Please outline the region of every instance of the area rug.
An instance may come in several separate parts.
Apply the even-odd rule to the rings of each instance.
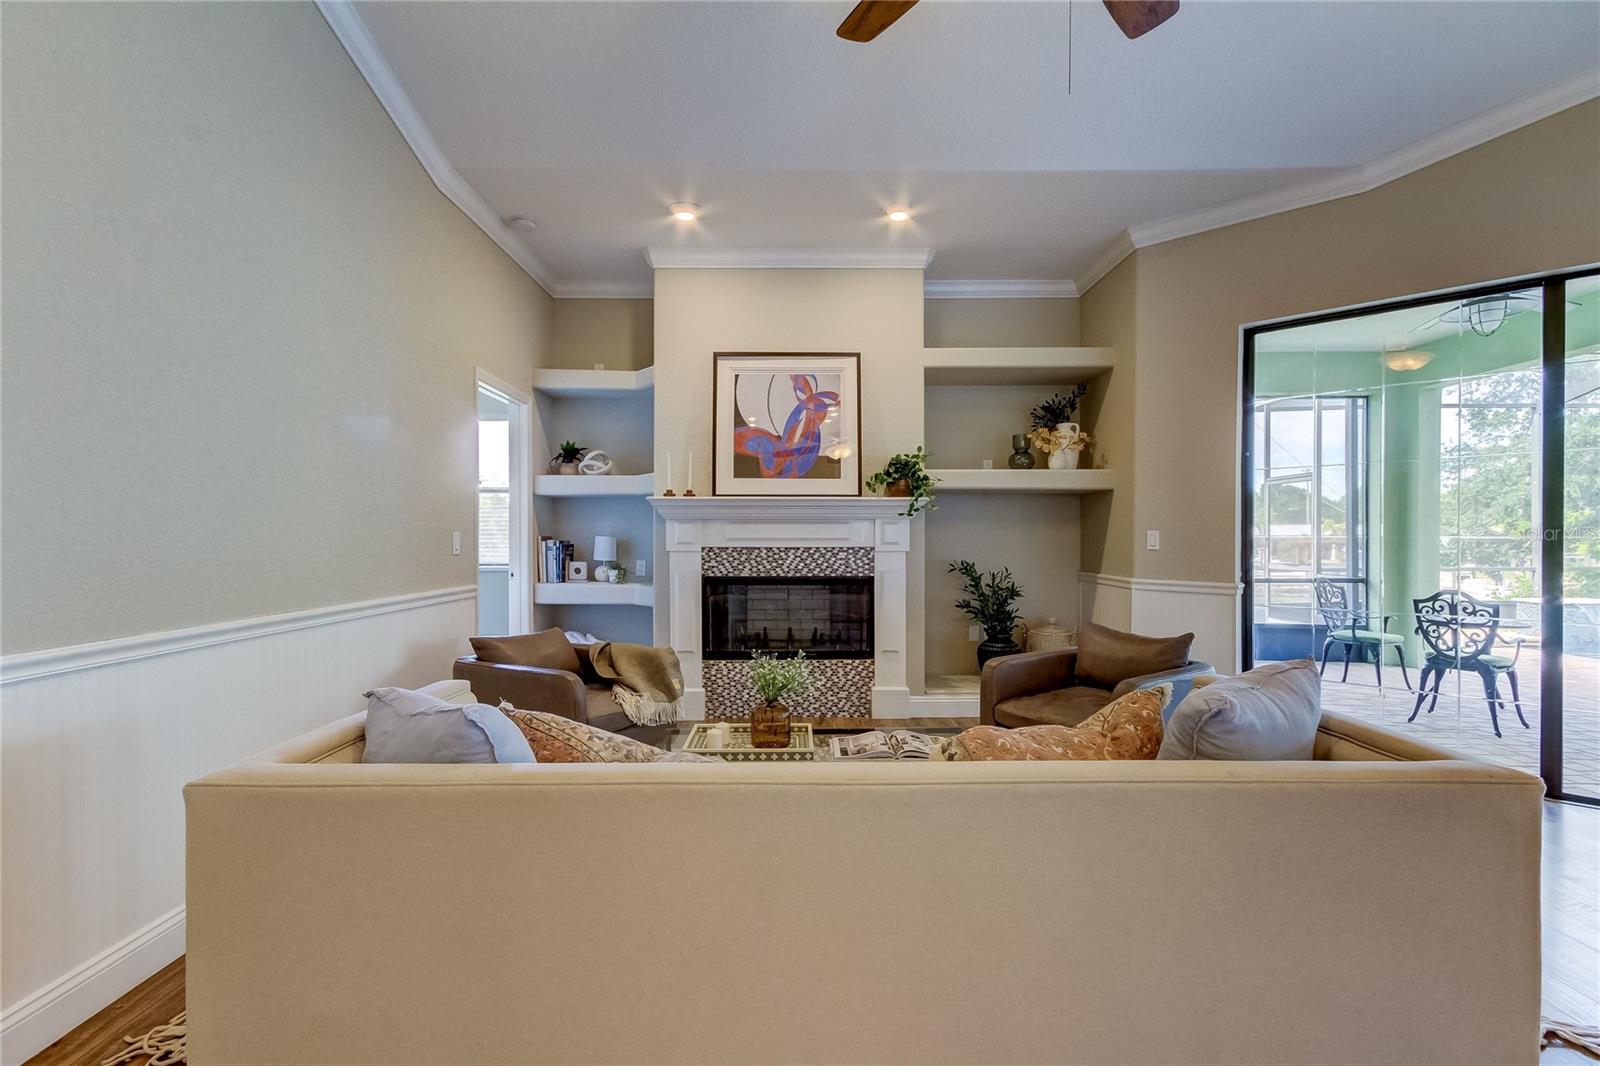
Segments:
[[[186,1011],[178,1014],[166,1025],[158,1026],[140,1037],[124,1036],[127,1047],[114,1057],[104,1060],[101,1066],[118,1066],[135,1063],[142,1058],[147,1060],[139,1066],[173,1066],[187,1062],[186,1051]]]

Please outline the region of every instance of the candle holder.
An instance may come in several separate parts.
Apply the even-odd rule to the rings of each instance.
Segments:
[[[687,489],[681,494],[685,497],[693,497],[697,494],[691,489]]]
[[[672,488],[667,488],[661,495],[664,497],[673,497],[677,495]]]

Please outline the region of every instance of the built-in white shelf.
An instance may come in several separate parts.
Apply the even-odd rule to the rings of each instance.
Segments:
[[[535,476],[533,491],[536,496],[565,497],[625,496],[646,497],[653,495],[655,478],[653,473],[632,475],[575,475],[547,474]]]
[[[924,383],[929,386],[1070,386],[1113,369],[1115,352],[1109,348],[1063,347],[1024,347],[1020,348],[928,348],[924,350]]]
[[[652,584],[635,583],[613,584],[602,582],[589,581],[585,582],[537,582],[534,586],[534,602],[540,604],[620,605],[654,607],[654,589]]]
[[[940,480],[934,492],[970,492],[1082,494],[1109,491],[1115,487],[1115,471],[1107,469],[1078,469],[1068,470],[995,468],[991,469],[934,469],[927,472]]]
[[[654,367],[647,367],[636,371],[614,370],[587,370],[540,368],[533,371],[533,390],[551,396],[600,398],[641,393],[654,388]]]

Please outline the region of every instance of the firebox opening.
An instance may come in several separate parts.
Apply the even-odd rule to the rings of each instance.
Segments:
[[[755,652],[787,654],[803,651],[809,659],[873,659],[873,583],[870,577],[724,577],[703,579],[703,631],[702,654],[705,659],[745,659]]]

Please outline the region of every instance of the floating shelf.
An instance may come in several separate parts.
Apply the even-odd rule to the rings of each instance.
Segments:
[[[617,497],[621,496],[650,497],[654,491],[654,473],[632,475],[536,475],[533,480],[534,495],[552,497]]]
[[[939,480],[935,492],[972,492],[1081,494],[1110,491],[1115,487],[1115,471],[1107,469],[1050,470],[1046,469],[1016,470],[1008,468],[990,469],[941,469],[927,471]]]
[[[569,604],[614,605],[654,607],[654,585],[625,583],[620,585],[590,581],[586,582],[539,582],[534,584],[534,602],[540,604]]]
[[[1115,352],[1109,348],[1061,347],[1031,347],[1024,348],[924,348],[924,383],[929,386],[1069,386],[1113,369]]]
[[[653,366],[634,371],[614,370],[583,370],[540,368],[533,371],[533,389],[537,392],[553,396],[603,398],[641,393],[653,389],[654,379]]]

